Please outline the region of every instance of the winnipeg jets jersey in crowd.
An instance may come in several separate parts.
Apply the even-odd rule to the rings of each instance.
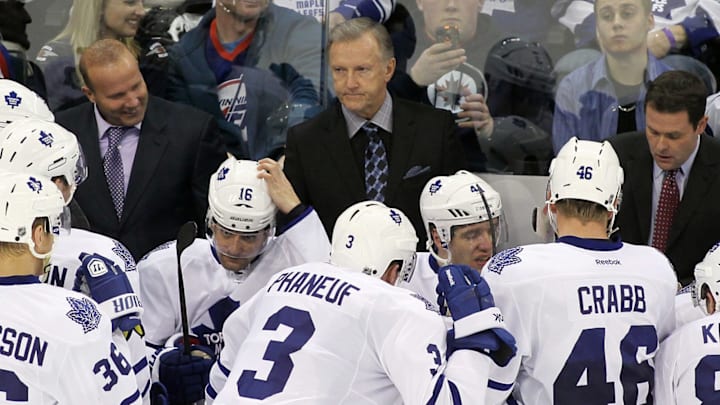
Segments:
[[[582,404],[592,397],[598,403],[646,403],[654,376],[652,358],[656,355],[659,343],[672,332],[675,326],[674,304],[677,281],[669,261],[654,248],[615,241],[561,237],[556,243],[530,245],[508,249],[497,254],[485,266],[482,273],[493,293],[496,305],[502,310],[508,331],[515,336],[518,346],[517,354],[506,367],[491,369],[488,404],[501,403],[514,387],[513,397],[525,404]]]
[[[655,363],[656,370],[655,379],[655,404],[674,405],[715,404],[720,403],[720,394],[718,376],[720,369],[720,314],[716,313],[687,324],[678,329],[661,344]]]
[[[99,255],[111,260],[124,271],[133,289],[137,295],[123,295],[99,304],[101,308],[113,319],[141,310],[139,298],[139,278],[134,259],[126,247],[119,242],[106,236],[80,229],[72,229],[71,231],[61,230],[60,235],[56,237],[49,270],[42,278],[45,283],[73,290],[78,269],[82,266],[81,254]],[[139,326],[131,331],[123,332],[119,330],[113,331],[113,338],[117,345],[127,344],[130,350],[128,358],[134,369],[138,382],[138,387],[144,398],[149,404],[150,373],[147,361],[143,326]]]
[[[437,295],[436,288],[438,284],[438,279],[437,272],[440,266],[436,259],[429,252],[418,252],[416,258],[415,266],[410,278],[407,282],[401,281],[399,286],[414,292],[424,299],[437,311],[439,311],[437,303]]]
[[[458,350],[446,360],[446,328],[440,316],[429,308],[411,292],[388,284],[382,280],[325,263],[310,263],[285,270],[274,276],[261,291],[228,318],[224,330],[226,345],[211,372],[207,398],[215,404],[300,403],[317,405],[362,404],[441,404],[476,403],[485,395],[489,357],[472,350]]]
[[[42,284],[36,276],[0,277],[0,339],[0,403],[58,404],[140,404],[141,400],[132,366],[127,359],[125,349],[117,346],[111,338],[111,322],[94,301],[79,293]]]
[[[182,253],[182,265],[188,318],[191,332],[199,338],[200,344],[213,348],[218,354],[223,344],[222,327],[225,320],[239,305],[245,302],[267,282],[272,275],[285,268],[310,261],[322,261],[328,259],[330,248],[328,239],[316,212],[309,207],[293,225],[278,237],[270,241],[264,253],[254,260],[244,272],[247,276],[242,278],[223,268],[216,257],[209,240],[197,239]],[[137,264],[141,278],[141,295],[144,308],[143,317],[147,343],[155,348],[165,346],[167,339],[182,330],[177,275],[176,245],[174,241],[156,248]]]

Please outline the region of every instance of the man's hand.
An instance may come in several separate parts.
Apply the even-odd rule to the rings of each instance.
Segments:
[[[166,389],[170,403],[193,403],[204,398],[204,390],[208,382],[210,369],[214,361],[214,356],[208,347],[192,345],[190,355],[184,354],[182,347],[169,348],[162,351],[158,356],[157,364],[153,367],[153,373],[157,372],[156,378]]]
[[[436,289],[441,310],[448,308],[454,322],[454,327],[448,334],[448,353],[462,349],[474,350],[490,356],[493,361],[500,366],[505,366],[515,354],[517,350],[515,339],[504,327],[504,322],[501,311],[495,307],[494,300],[489,287],[485,281],[476,270],[464,265],[449,265],[441,268],[438,272],[438,285]]]
[[[80,253],[79,258],[81,264],[76,273],[73,290],[86,294],[99,303],[101,308],[111,317],[113,329],[119,329],[123,331],[130,331],[140,324],[140,317],[142,310],[140,299],[133,290],[125,272],[110,259],[98,254]]]
[[[291,184],[285,175],[280,164],[274,160],[269,158],[264,158],[258,162],[258,178],[264,179],[267,185],[269,195],[278,208],[284,214],[288,214],[294,208],[301,203]]]
[[[428,47],[420,56],[410,70],[410,75],[415,83],[422,86],[426,86],[434,82],[444,74],[456,68],[467,60],[465,49],[459,48],[454,50],[450,42],[441,42]]]
[[[469,120],[457,124],[461,127],[465,127],[474,128],[478,137],[487,138],[491,135],[494,128],[494,122],[484,98],[481,94],[465,94],[465,101],[459,106],[464,110],[456,115],[460,118],[469,118]]]

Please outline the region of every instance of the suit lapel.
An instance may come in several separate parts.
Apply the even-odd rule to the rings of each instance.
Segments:
[[[709,193],[709,188],[717,175],[717,158],[712,156],[715,153],[708,151],[707,147],[703,148],[703,142],[701,137],[701,144],[699,148],[698,153],[690,171],[689,176],[678,210],[677,215],[673,222],[668,239],[668,247],[677,241],[678,237],[689,223],[697,207],[703,203],[712,203],[704,200]]]
[[[165,130],[167,124],[167,120],[162,111],[157,110],[157,103],[150,97],[147,110],[143,120],[137,148],[135,155],[124,204],[123,213],[121,222],[126,221],[130,214],[137,204],[143,194],[148,184],[153,177],[165,150],[168,142],[168,135]]]
[[[354,200],[366,200],[366,195],[364,185],[364,177],[357,167],[348,136],[346,123],[341,110],[339,102],[335,106],[335,113],[331,120],[328,120],[326,131],[321,135],[325,138],[322,143],[327,146],[326,152],[323,156],[317,158],[322,159],[329,157],[335,169],[335,173],[321,174],[322,175],[333,175],[340,179]]]
[[[638,157],[629,164],[625,174],[626,178],[632,176],[639,180],[629,184],[633,187],[632,194],[633,202],[636,208],[636,220],[639,227],[639,240],[645,243],[649,238],[652,212],[653,164],[652,158],[648,150],[647,153],[637,153]]]
[[[395,196],[399,189],[399,186],[406,171],[413,147],[413,142],[416,137],[416,127],[412,113],[405,108],[405,105],[393,99],[393,125],[391,160],[389,176],[385,197],[385,202],[394,201]]]

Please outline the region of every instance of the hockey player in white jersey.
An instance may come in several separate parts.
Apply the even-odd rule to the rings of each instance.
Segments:
[[[449,264],[459,264],[466,265],[479,271],[495,252],[500,242],[507,237],[506,225],[504,220],[500,195],[488,184],[478,176],[464,170],[449,176],[437,176],[427,182],[420,197],[420,210],[426,230],[428,252],[418,252],[415,269],[408,281],[399,285],[414,291],[432,303],[437,301],[437,272],[440,267]]]
[[[0,213],[0,307],[0,378],[0,403],[54,404],[141,404],[141,399],[132,368],[123,349],[116,346],[112,339],[111,320],[94,301],[79,293],[39,283],[39,278],[53,247],[53,235],[58,233],[64,203],[62,195],[50,179],[41,176],[0,172],[0,205],[4,208]],[[99,272],[103,265],[99,264],[93,268]]]
[[[212,370],[207,403],[218,393],[214,404],[288,403],[322,405],[355,404],[482,404],[490,357],[504,364],[514,353],[514,340],[502,327],[501,314],[493,305],[489,289],[478,273],[466,266],[447,266],[439,272],[439,292],[455,318],[454,333],[449,335],[441,317],[413,293],[394,286],[412,270],[417,240],[413,226],[402,212],[372,200],[350,206],[337,219],[334,229],[330,263],[310,263],[287,269],[274,276],[263,289],[228,318],[224,330],[226,345]]]
[[[159,354],[160,365],[155,364],[153,373],[168,389],[171,401],[196,401],[203,397],[213,356],[219,352],[223,344],[222,328],[226,318],[240,305],[245,303],[277,272],[288,267],[311,261],[327,261],[330,250],[329,240],[315,211],[310,207],[302,205],[278,163],[270,159],[264,159],[259,162],[238,160],[231,157],[222,164],[210,180],[208,200],[209,206],[206,223],[207,239],[197,239],[181,254],[189,328],[197,338],[195,349],[206,351],[209,358],[183,356],[181,350],[170,348]],[[178,288],[175,241],[156,248],[137,264],[141,278],[141,295],[145,310],[143,318],[147,333],[147,343],[155,349],[174,346],[176,339],[172,337],[181,331],[181,318]],[[275,236],[275,217],[277,209],[293,218],[289,226]]]
[[[9,79],[0,79],[0,129],[15,121],[26,118],[35,118],[52,122],[54,121],[54,116],[47,106],[44,100],[33,91],[19,83]]]
[[[137,377],[139,389],[145,401],[149,403],[150,372],[147,362],[143,331],[139,316],[142,310],[139,298],[139,280],[133,258],[122,244],[108,237],[81,229],[69,229],[70,220],[68,207],[76,188],[84,179],[87,172],[80,147],[75,135],[54,123],[34,118],[15,120],[0,131],[0,172],[12,171],[49,177],[61,192],[65,200],[64,223],[69,226],[61,228],[56,241],[54,253],[42,279],[46,283],[82,292],[96,300],[112,320],[115,344],[119,347],[128,346],[130,355],[129,359]],[[93,271],[92,266],[100,265],[110,271],[104,273]],[[0,116],[7,120],[13,118],[0,111]]]
[[[720,370],[720,311],[720,254],[720,243],[713,246],[702,261],[696,265],[694,273],[695,279],[693,297],[695,305],[707,316],[686,324],[675,330],[671,336],[662,342],[656,358],[655,391],[655,400],[657,404],[679,405],[712,404],[720,403],[720,393],[718,377]]]
[[[674,303],[677,281],[669,261],[658,251],[650,247],[627,244],[616,238],[609,238],[619,203],[624,175],[615,152],[608,142],[599,143],[571,138],[551,163],[546,202],[551,223],[558,237],[557,242],[516,247],[498,253],[487,263],[482,272],[493,292],[498,307],[503,311],[508,330],[518,339],[518,353],[508,366],[492,371],[488,403],[501,403],[512,391],[514,398],[525,404],[625,404],[650,403],[654,382],[653,360],[660,342],[670,334],[675,324]]]

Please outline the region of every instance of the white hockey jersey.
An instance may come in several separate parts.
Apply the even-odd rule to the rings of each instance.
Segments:
[[[689,323],[678,329],[661,344],[655,363],[656,367],[655,382],[655,403],[666,405],[676,404],[681,405],[708,404],[715,404],[720,403],[719,375],[720,369],[720,312]]]
[[[218,391],[214,404],[290,403],[297,404],[330,405],[348,404],[364,405],[476,403],[485,395],[489,357],[471,350],[458,350],[446,361],[446,328],[440,316],[429,308],[411,292],[390,285],[381,280],[326,263],[309,263],[285,270],[272,278],[265,288],[231,315],[225,324],[226,345],[211,372],[207,398],[209,404]]]
[[[562,237],[556,243],[531,245],[508,249],[497,254],[485,266],[482,273],[491,288],[497,306],[502,310],[507,328],[517,339],[518,353],[505,368],[492,367],[490,374],[489,404],[501,403],[514,387],[513,397],[524,404],[582,404],[592,397],[596,403],[613,404],[645,403],[654,377],[653,362],[659,343],[671,333],[675,326],[674,302],[678,281],[666,257],[653,248],[612,241]]]
[[[225,319],[241,304],[250,299],[275,273],[288,267],[311,261],[328,261],[330,246],[327,236],[316,212],[309,208],[298,221],[278,237],[271,241],[264,253],[252,262],[245,279],[237,280],[234,273],[224,269],[215,256],[209,240],[197,239],[182,253],[182,264],[188,320],[191,332],[197,336],[202,344],[212,348],[219,353],[223,343],[222,328]],[[177,274],[176,245],[174,241],[156,248],[137,264],[141,279],[141,296],[144,308],[143,319],[148,344],[157,348],[165,345],[168,339],[182,330]]]
[[[126,247],[119,242],[106,236],[80,229],[72,229],[69,233],[63,229],[55,241],[48,272],[43,275],[42,281],[48,284],[62,287],[69,290],[73,290],[77,271],[81,264],[80,255],[84,253],[99,255],[111,260],[125,272],[134,292],[139,296],[139,277],[134,259]],[[146,348],[143,328],[139,327],[132,331],[126,332],[127,336],[117,330],[113,332],[113,338],[118,346],[125,345],[129,347],[129,359],[136,374],[138,387],[144,399],[145,404],[149,404],[150,373],[146,355]],[[126,297],[106,301],[101,307],[112,319],[141,310],[137,308],[139,300]]]
[[[141,400],[132,366],[128,361],[124,349],[116,346],[111,337],[111,322],[94,301],[79,293],[42,284],[36,276],[0,277],[0,339],[0,402],[40,404],[140,404]]]
[[[438,283],[437,271],[439,270],[440,266],[435,258],[428,252],[417,252],[416,260],[412,275],[407,282],[401,281],[399,286],[407,289],[416,293],[424,299],[437,311],[439,311],[436,288]]]

